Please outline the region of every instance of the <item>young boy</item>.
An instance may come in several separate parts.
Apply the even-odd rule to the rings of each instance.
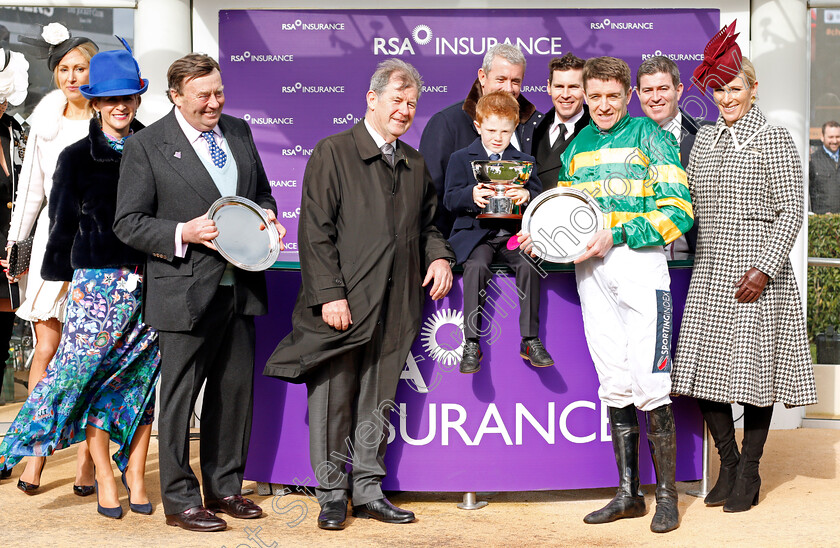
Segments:
[[[490,265],[494,262],[505,262],[515,271],[517,291],[513,295],[497,296],[494,300],[499,303],[509,302],[513,296],[519,297],[520,311],[521,356],[537,367],[552,366],[554,362],[538,338],[540,277],[537,270],[519,251],[516,245],[508,246],[508,242],[519,229],[519,222],[476,218],[487,205],[493,190],[477,184],[472,171],[471,162],[477,160],[514,160],[536,162],[532,156],[522,153],[510,144],[519,116],[519,104],[512,95],[504,91],[496,91],[480,97],[476,107],[475,126],[480,136],[471,145],[452,154],[446,171],[444,204],[456,217],[449,241],[456,254],[456,263],[464,263],[463,285],[465,324],[464,329],[465,339],[460,371],[464,373],[475,373],[480,369],[481,351],[479,347],[479,337],[481,333],[481,316],[487,314],[483,308],[488,293],[485,289],[492,275]],[[506,194],[517,205],[523,206],[542,191],[542,186],[537,176],[533,174],[523,187],[507,189]],[[495,285],[497,291],[505,286]]]

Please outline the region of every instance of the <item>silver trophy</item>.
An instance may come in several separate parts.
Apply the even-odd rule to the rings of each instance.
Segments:
[[[513,219],[520,219],[522,215],[514,212],[513,200],[505,195],[506,190],[510,188],[522,187],[529,179],[533,166],[532,162],[509,160],[483,160],[471,162],[474,176],[477,182],[483,186],[494,190],[495,194],[489,197],[489,202],[482,213],[476,218]]]

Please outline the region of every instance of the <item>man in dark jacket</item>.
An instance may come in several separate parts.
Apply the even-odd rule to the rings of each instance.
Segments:
[[[838,167],[840,160],[840,124],[834,121],[828,121],[822,127],[822,145],[811,155],[809,170],[809,210],[816,214],[840,213],[840,171]]]
[[[555,188],[562,168],[561,155],[571,142],[589,122],[591,118],[587,108],[585,109],[582,71],[585,61],[570,52],[561,57],[551,59],[549,66],[548,93],[554,107],[551,112],[547,113],[534,132],[532,149],[537,163],[537,174],[545,189]]]
[[[426,161],[441,204],[445,190],[445,173],[452,153],[468,146],[479,136],[474,125],[476,103],[481,96],[492,91],[503,90],[511,93],[517,98],[520,108],[520,118],[512,144],[523,153],[532,154],[533,132],[544,116],[520,93],[527,61],[519,48],[509,44],[497,44],[487,50],[477,77],[466,99],[450,106],[433,115],[425,127],[422,134],[419,149]],[[443,234],[449,236],[455,216],[441,207],[435,224]]]
[[[642,110],[646,116],[658,124],[662,130],[668,132],[674,138],[670,141],[678,145],[680,161],[683,168],[687,168],[691,152],[700,126],[709,123],[704,120],[696,120],[679,107],[679,102],[684,86],[681,82],[679,68],[673,60],[664,56],[653,56],[644,61],[637,70],[636,79],[636,88]],[[696,246],[698,225],[696,219],[691,229],[675,241],[664,247],[668,260],[683,260],[694,254]]]
[[[410,128],[423,82],[414,67],[395,58],[380,63],[370,82],[365,119],[347,131],[323,139],[315,147],[304,174],[299,239],[302,283],[293,314],[293,332],[281,341],[266,365],[265,374],[307,383],[310,433],[310,458],[319,486],[317,493],[321,509],[317,525],[324,529],[343,529],[352,484],[353,515],[394,524],[414,521],[414,513],[392,506],[381,491],[381,481],[385,475],[384,456],[387,446],[388,414],[408,352],[419,331],[424,297],[422,288],[429,286],[432,299],[442,299],[451,289],[453,252],[433,223],[438,198],[420,153],[398,139]],[[352,462],[352,482],[345,472],[346,462]]]

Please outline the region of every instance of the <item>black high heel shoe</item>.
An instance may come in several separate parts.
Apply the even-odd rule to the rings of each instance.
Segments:
[[[40,483],[36,484],[26,482],[19,480],[17,484],[17,488],[26,494],[30,496],[36,494],[36,493],[40,486]],[[38,473],[39,481],[43,471],[47,457],[43,457],[41,464],[40,469]]]
[[[94,486],[81,485],[77,485],[73,484],[73,490],[74,494],[81,497],[85,497],[94,494],[95,490]]]
[[[125,474],[123,471],[121,478],[122,478],[122,482],[125,487],[129,497],[129,502],[130,510],[133,512],[145,515],[151,515],[153,512],[153,505],[149,502],[142,504],[136,504],[131,501],[131,492],[129,487],[127,483]]]
[[[95,491],[95,487],[92,485],[77,485],[74,483],[73,487],[73,491],[75,495],[82,497],[86,497],[92,495]],[[94,467],[94,476],[95,474],[95,465]]]
[[[123,516],[123,511],[121,505],[116,507],[104,507],[99,503],[98,494],[98,483],[95,479],[94,487],[97,497],[97,511],[102,515],[109,518],[114,519],[121,519]]]
[[[6,469],[5,467],[2,469],[0,469],[0,480],[8,479],[11,475],[12,473],[12,469]]]

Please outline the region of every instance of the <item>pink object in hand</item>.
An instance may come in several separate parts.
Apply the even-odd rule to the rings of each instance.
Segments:
[[[518,236],[514,235],[508,240],[507,245],[507,249],[512,251],[518,248],[520,244],[519,243]]]

